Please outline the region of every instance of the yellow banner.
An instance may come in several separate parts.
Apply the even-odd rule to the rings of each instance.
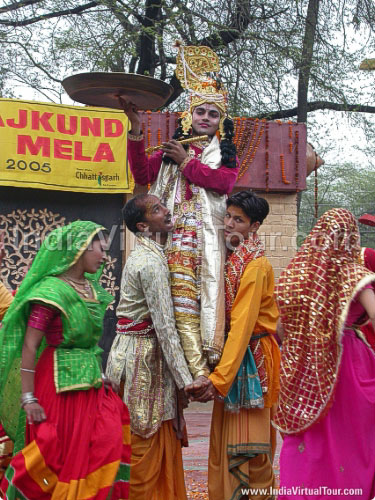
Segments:
[[[126,140],[128,125],[127,118],[121,110],[73,106],[7,99],[0,99],[0,185],[66,191],[101,193],[131,193],[135,187],[128,165]]]

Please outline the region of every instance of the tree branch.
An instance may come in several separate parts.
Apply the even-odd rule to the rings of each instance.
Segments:
[[[21,47],[33,65],[41,71],[51,80],[57,83],[61,83],[61,79],[56,78],[50,73],[40,64],[35,60],[26,46],[20,42],[9,42],[9,45],[15,45]]]
[[[5,26],[16,27],[25,26],[36,23],[40,21],[57,17],[61,17],[70,14],[79,14],[86,10],[99,5],[99,2],[94,1],[79,7],[72,9],[68,9],[35,17],[30,19],[26,19],[22,21],[11,21],[0,19],[0,24]]]
[[[346,112],[374,113],[375,113],[375,106],[371,106],[356,104],[351,104],[337,103],[326,101],[314,101],[307,104],[307,112],[311,112],[319,110],[330,110]],[[298,115],[298,107],[289,109],[259,114],[253,117],[261,119],[264,118],[271,120],[289,118],[293,117]]]
[[[4,13],[9,12],[20,9],[23,7],[39,3],[42,3],[42,0],[24,0],[19,2],[13,3],[11,5],[3,7],[0,8],[0,13]]]

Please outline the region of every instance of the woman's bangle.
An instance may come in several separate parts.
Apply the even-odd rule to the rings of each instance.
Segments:
[[[23,371],[33,373],[35,373],[35,369],[31,369],[23,368],[21,366],[20,370]]]
[[[25,408],[23,407],[27,404],[34,403],[38,403],[38,399],[35,397],[33,392],[26,392],[21,395],[21,399],[20,400],[21,404],[21,408]]]

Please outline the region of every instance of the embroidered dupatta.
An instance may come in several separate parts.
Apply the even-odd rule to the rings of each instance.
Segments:
[[[350,303],[357,293],[367,284],[375,281],[375,275],[358,262],[361,250],[359,242],[360,238],[357,222],[351,213],[344,209],[333,209],[323,214],[293,259],[281,275],[275,289],[275,295],[285,333],[282,347],[279,406],[274,419],[274,426],[285,433],[291,434],[304,431],[321,418],[328,410],[333,399],[342,353],[342,334]]]

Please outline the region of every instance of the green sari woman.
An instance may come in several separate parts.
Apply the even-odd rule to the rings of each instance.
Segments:
[[[100,349],[97,344],[102,332],[103,319],[107,306],[114,299],[98,283],[106,256],[102,244],[104,227],[89,221],[78,221],[52,231],[43,243],[5,316],[0,334],[0,417],[8,434],[15,442],[16,452],[1,484],[1,491],[6,499],[61,499],[128,499],[130,444],[129,414],[123,402],[102,379]]]

